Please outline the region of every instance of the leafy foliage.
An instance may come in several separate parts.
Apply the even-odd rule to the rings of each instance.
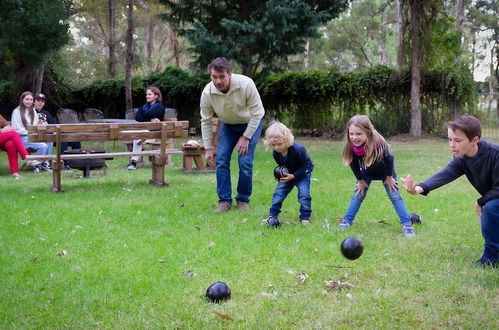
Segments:
[[[17,67],[28,66],[32,68],[42,63],[48,54],[58,49],[67,43],[69,39],[68,32],[69,25],[67,21],[71,13],[72,7],[72,0],[46,0],[42,1],[34,0],[1,0],[0,5],[0,56],[4,65],[11,65]]]
[[[192,45],[192,50],[197,56],[193,66],[202,72],[213,58],[221,56],[235,60],[242,68],[246,75],[253,76],[261,70],[270,71],[279,69],[276,65],[279,61],[289,55],[300,53],[304,51],[304,39],[318,37],[317,28],[328,20],[335,17],[346,7],[350,0],[323,0],[315,1],[293,0],[233,0],[208,3],[202,0],[173,1],[167,0],[161,0],[172,12],[160,15],[165,20],[179,25],[184,24],[181,29]]]

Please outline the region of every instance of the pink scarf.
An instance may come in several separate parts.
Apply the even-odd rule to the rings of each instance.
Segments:
[[[361,157],[365,156],[365,143],[358,147],[354,145],[352,145],[353,153],[358,156]]]

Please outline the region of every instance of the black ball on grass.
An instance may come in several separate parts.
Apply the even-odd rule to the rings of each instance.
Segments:
[[[281,226],[282,225],[278,217],[270,217],[266,219],[268,226],[271,227],[276,228]]]
[[[412,213],[409,215],[409,219],[410,219],[412,224],[421,224],[422,222],[421,218],[418,214],[414,213]]]
[[[362,255],[363,249],[363,245],[361,241],[354,237],[347,237],[341,244],[341,251],[344,257],[348,259],[353,260],[357,259]]]
[[[284,166],[276,166],[274,169],[274,176],[276,179],[280,179],[285,177],[289,172],[287,168]]]
[[[225,283],[221,282],[215,282],[209,286],[206,292],[206,298],[212,302],[214,303],[218,303],[224,300],[227,300],[231,298],[231,291],[230,289]]]

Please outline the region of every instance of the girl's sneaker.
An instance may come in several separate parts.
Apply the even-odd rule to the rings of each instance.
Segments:
[[[350,228],[350,226],[352,225],[345,220],[343,218],[339,224],[337,229],[340,230],[346,230]]]
[[[20,173],[13,173],[12,175],[13,179],[17,180],[23,178],[18,174]]]
[[[404,236],[410,238],[415,236],[415,232],[412,226],[413,225],[403,225],[403,232]]]

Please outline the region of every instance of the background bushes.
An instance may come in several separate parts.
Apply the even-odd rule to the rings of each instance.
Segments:
[[[386,136],[409,132],[411,115],[410,100],[410,72],[398,73],[389,67],[377,66],[361,72],[341,73],[337,71],[324,72],[290,73],[266,76],[255,80],[266,110],[266,120],[278,119],[292,127],[297,133],[317,135],[337,136],[341,134],[347,120],[352,116],[359,113],[368,114],[377,128]],[[474,83],[469,70],[463,67],[456,67],[451,70],[440,72],[433,72],[423,75],[421,93],[422,115],[422,129],[425,134],[439,134],[444,123],[462,112],[471,113],[474,107],[475,91]],[[145,102],[145,88],[153,84],[162,90],[165,107],[177,108],[179,119],[190,121],[192,126],[199,126],[199,100],[202,89],[210,79],[208,75],[196,75],[182,69],[169,67],[162,72],[145,77],[136,77],[133,81],[133,93],[134,107],[138,107]],[[63,79],[52,77],[52,81],[58,81],[49,85],[47,108],[55,114],[56,109],[63,107],[75,109],[80,112],[89,107],[100,109],[110,118],[124,118],[125,110],[124,79],[104,79],[95,81],[90,85],[78,87],[71,86]],[[19,93],[13,93],[13,87],[9,84],[1,84],[0,89],[0,101],[2,101],[2,113],[7,119],[18,102]]]

